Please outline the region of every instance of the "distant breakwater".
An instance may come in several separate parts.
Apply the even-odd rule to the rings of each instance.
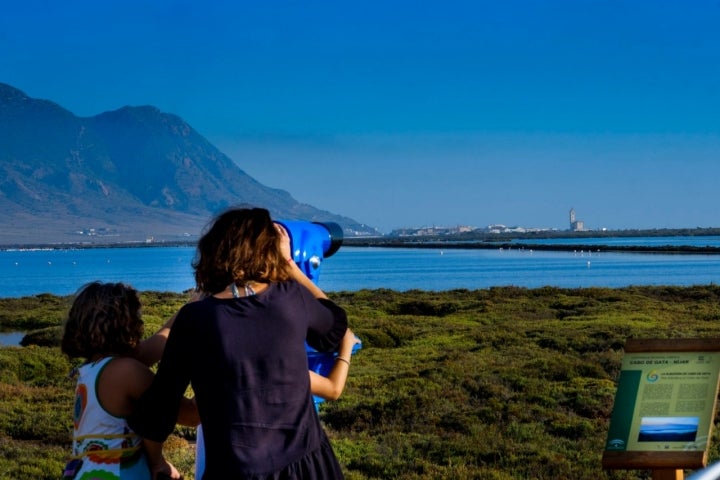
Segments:
[[[355,247],[411,248],[426,249],[454,249],[519,250],[589,252],[659,253],[666,254],[720,254],[720,247],[710,246],[678,245],[634,245],[570,244],[555,243],[541,244],[521,243],[478,240],[430,240],[426,238],[411,239],[394,237],[390,238],[380,238],[351,237],[343,239],[343,245]],[[185,241],[145,242],[110,243],[44,244],[8,245],[0,246],[0,250],[55,250],[78,249],[187,247],[193,247],[197,245],[196,241]]]
[[[364,239],[352,238],[344,240],[344,245],[356,247],[412,248],[435,249],[464,249],[521,250],[587,252],[609,252],[642,253],[685,254],[720,254],[720,247],[706,246],[669,245],[650,246],[630,245],[612,245],[557,244],[538,244],[503,242],[485,242],[481,241],[473,242],[443,241],[384,239]]]

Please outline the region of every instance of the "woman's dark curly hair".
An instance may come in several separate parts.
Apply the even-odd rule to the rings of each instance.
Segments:
[[[243,284],[250,281],[263,282],[285,281],[291,278],[290,269],[280,250],[280,236],[268,211],[262,208],[236,208],[228,210],[216,217],[199,241],[195,258],[192,264],[198,289],[208,294],[215,294],[222,291],[232,283]]]
[[[144,327],[140,312],[141,305],[137,291],[130,286],[120,283],[103,283],[95,281],[84,286],[76,296],[67,317],[61,342],[61,351],[71,358],[83,358],[90,359],[96,356],[121,355],[130,354],[142,338]]]

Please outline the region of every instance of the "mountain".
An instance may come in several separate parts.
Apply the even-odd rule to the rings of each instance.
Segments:
[[[275,218],[291,220],[332,221],[342,226],[346,236],[376,234],[375,230],[352,219],[300,203],[285,191],[264,186],[248,175],[232,160],[216,148],[178,116],[162,112],[153,106],[125,107],[91,117],[79,117],[51,101],[31,98],[16,88],[0,82],[0,245],[15,244],[143,241],[149,238],[166,241],[196,236],[213,215],[229,206],[252,205],[267,208]]]

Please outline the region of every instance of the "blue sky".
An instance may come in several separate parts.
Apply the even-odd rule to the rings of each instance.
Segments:
[[[128,105],[149,105],[179,115],[262,184],[287,190],[299,201],[353,218],[387,232],[401,226],[504,225],[566,229],[571,207],[588,229],[720,226],[717,186],[720,172],[720,4],[717,0],[397,1],[304,1],[64,0],[11,0],[4,3],[0,24],[0,79],[33,97],[50,99],[79,116],[89,116]]]

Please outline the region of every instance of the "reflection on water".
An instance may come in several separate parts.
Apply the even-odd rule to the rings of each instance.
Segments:
[[[0,346],[19,346],[21,342],[25,335],[25,332],[0,332]]]

